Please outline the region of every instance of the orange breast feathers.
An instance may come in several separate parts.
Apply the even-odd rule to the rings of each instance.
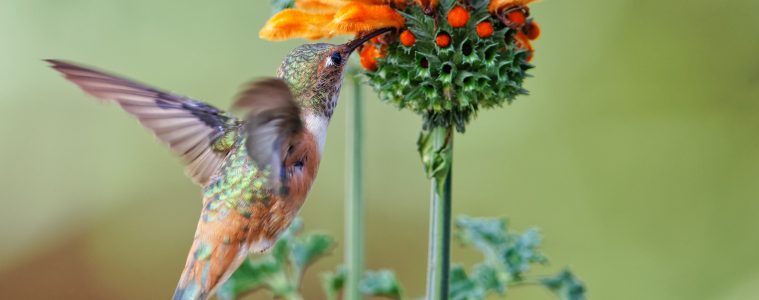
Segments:
[[[317,143],[314,135],[307,130],[303,130],[298,138],[292,139],[296,141],[287,151],[285,156],[284,165],[288,174],[288,180],[287,184],[289,191],[284,197],[294,201],[303,201],[308,193],[317,173],[320,160],[320,156]]]

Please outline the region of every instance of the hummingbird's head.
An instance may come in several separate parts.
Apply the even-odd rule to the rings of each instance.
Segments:
[[[391,28],[378,30],[344,44],[335,45],[322,43],[314,44],[304,44],[292,50],[285,58],[278,70],[277,75],[288,83],[295,98],[306,112],[318,113],[330,117],[335,107],[339,93],[345,69],[351,54],[363,43],[376,36],[392,30]]]

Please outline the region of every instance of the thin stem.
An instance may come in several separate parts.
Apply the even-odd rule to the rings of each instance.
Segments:
[[[429,241],[428,258],[427,289],[427,300],[433,300],[448,299],[449,291],[450,255],[451,221],[451,198],[452,160],[447,160],[449,165],[445,176],[441,178],[433,176],[431,180],[431,195]],[[432,131],[434,149],[449,149],[446,151],[452,151],[452,128],[434,128]]]
[[[357,74],[352,77],[353,89],[353,100],[348,107],[347,113],[346,140],[346,151],[347,155],[346,162],[347,169],[346,176],[345,221],[345,263],[347,270],[347,275],[344,293],[344,299],[351,300],[361,299],[361,294],[359,290],[359,284],[363,275],[364,265],[363,234],[364,230],[363,215],[363,138],[363,115],[361,85],[359,76]]]

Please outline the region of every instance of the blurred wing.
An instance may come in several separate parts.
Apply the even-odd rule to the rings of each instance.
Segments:
[[[239,95],[234,107],[248,111],[246,127],[247,140],[246,145],[249,155],[260,167],[265,168],[269,167],[271,171],[270,179],[272,183],[271,188],[283,194],[287,193],[288,172],[285,163],[294,144],[298,144],[299,139],[304,131],[304,126],[300,116],[300,109],[293,97],[287,83],[279,79],[271,78],[253,82]]]
[[[162,91],[143,84],[95,70],[58,60],[48,60],[52,67],[63,74],[65,78],[76,84],[87,93],[99,99],[117,102],[126,111],[138,119],[141,124],[149,129],[177,155],[181,157],[186,165],[186,173],[200,186],[206,185],[213,174],[221,164],[231,146],[230,135],[235,133],[240,122],[226,113],[207,104],[182,96]]]

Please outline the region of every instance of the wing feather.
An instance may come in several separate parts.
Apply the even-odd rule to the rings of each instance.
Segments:
[[[292,94],[286,82],[275,78],[270,78],[253,82],[239,95],[234,105],[237,108],[243,108],[249,112],[246,118],[246,146],[249,156],[260,166],[271,170],[270,180],[272,189],[282,194],[287,193],[288,174],[285,164],[289,151],[302,135],[305,129],[301,116],[301,111]]]
[[[237,132],[243,123],[219,109],[199,101],[160,90],[131,80],[67,62],[56,60],[48,60],[52,67],[63,74],[65,78],[76,84],[87,93],[101,100],[117,102],[128,113],[135,117],[145,127],[151,130],[157,138],[167,145],[176,155],[180,156],[186,165],[186,172],[198,185],[205,186],[222,163],[229,149],[214,147],[218,139],[229,132]]]

